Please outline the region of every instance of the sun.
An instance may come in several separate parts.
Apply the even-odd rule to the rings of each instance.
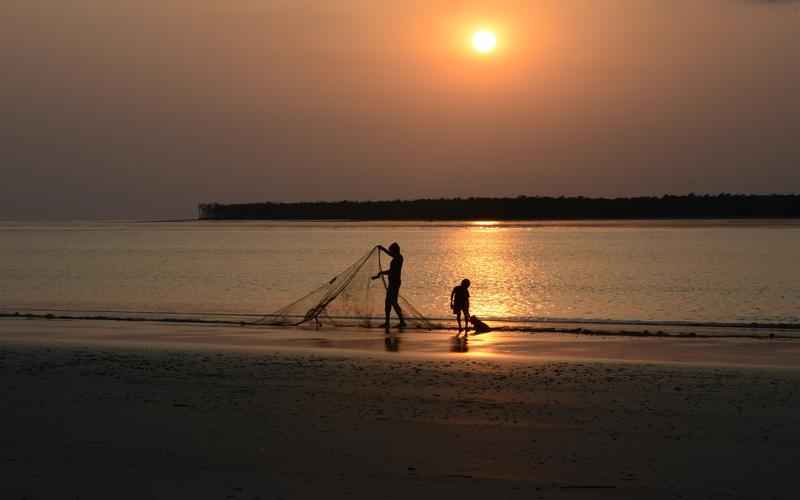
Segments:
[[[497,45],[497,38],[493,32],[486,30],[481,30],[474,33],[472,37],[472,44],[475,51],[482,54],[488,54],[494,51]]]

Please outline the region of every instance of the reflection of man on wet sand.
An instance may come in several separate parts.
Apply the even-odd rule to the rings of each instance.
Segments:
[[[380,245],[377,248],[392,257],[388,270],[382,271],[371,278],[374,280],[386,274],[388,280],[385,304],[385,321],[384,326],[387,330],[390,326],[390,314],[392,307],[400,320],[399,327],[403,328],[406,324],[399,303],[399,291],[401,284],[401,277],[403,262],[403,257],[401,253],[399,244],[395,242],[390,245],[388,249]]]
[[[399,352],[400,348],[400,338],[394,335],[387,335],[384,340],[385,344],[385,350],[389,352]]]
[[[460,353],[465,353],[469,351],[468,343],[468,339],[466,335],[462,336],[458,335],[454,335],[451,340],[451,344],[450,348],[451,352]]]

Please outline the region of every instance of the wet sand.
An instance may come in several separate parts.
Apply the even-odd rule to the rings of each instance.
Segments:
[[[560,335],[486,334],[455,343],[450,333],[406,333],[387,337],[376,331],[317,331],[69,321],[0,320],[0,461],[4,470],[0,498],[302,498],[321,497],[391,498],[456,496],[471,498],[795,498],[793,476],[800,443],[800,345],[796,340],[615,338]]]

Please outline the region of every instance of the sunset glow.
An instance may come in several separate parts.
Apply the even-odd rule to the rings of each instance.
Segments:
[[[788,63],[796,58],[800,8],[799,0],[718,0],[680,3],[635,0],[552,2],[456,2],[441,0],[414,2],[346,0],[318,2],[279,0],[60,1],[5,2],[0,22],[0,58],[7,66],[0,90],[6,140],[0,152],[4,167],[3,217],[91,219],[101,214],[111,219],[192,218],[199,202],[381,200],[453,197],[576,195],[613,198],[644,194],[689,193],[800,192],[800,150],[793,132],[800,126],[800,65]],[[66,184],[47,181],[58,171]],[[222,164],[231,164],[230,174],[219,173]],[[138,167],[109,167],[109,161]]]
[[[490,31],[485,30],[481,30],[474,33],[472,39],[473,49],[482,54],[488,54],[494,51],[497,45],[497,39],[495,34]]]

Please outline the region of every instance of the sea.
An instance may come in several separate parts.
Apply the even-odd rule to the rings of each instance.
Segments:
[[[402,294],[428,318],[450,319],[449,294],[465,277],[471,281],[472,313],[486,320],[515,324],[632,324],[654,329],[661,325],[738,326],[800,330],[800,222],[794,220],[610,221],[452,222],[294,222],[272,221],[238,222],[214,221],[153,222],[0,222],[0,310],[3,314],[48,312],[82,315],[90,314],[249,318],[271,313],[328,281],[378,244],[400,243],[405,260]]]

